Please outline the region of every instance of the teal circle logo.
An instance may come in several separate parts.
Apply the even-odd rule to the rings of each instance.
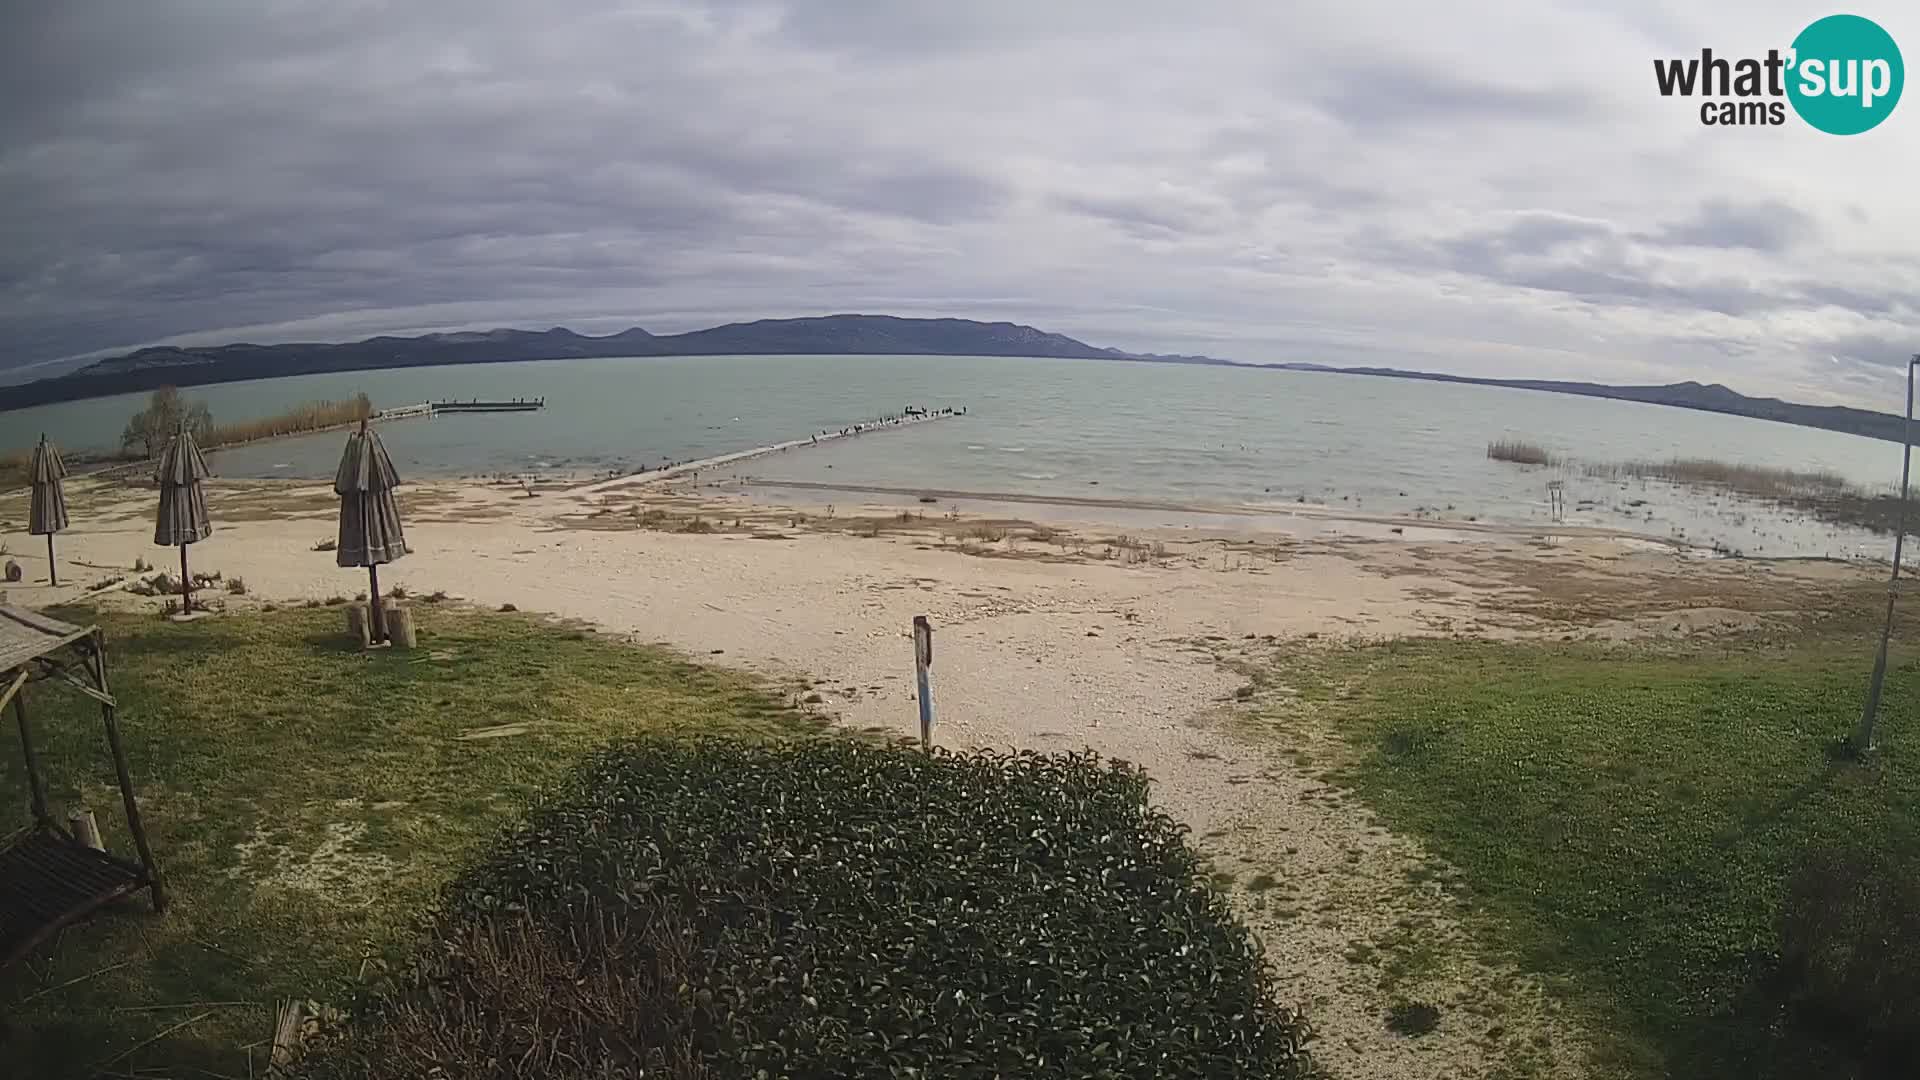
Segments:
[[[1866,132],[1884,121],[1899,101],[1904,83],[1904,68],[1900,51],[1891,36],[1879,24],[1860,16],[1843,14],[1825,17],[1807,26],[1794,40],[1787,94],[1794,109],[1811,126],[1829,134],[1850,135]]]

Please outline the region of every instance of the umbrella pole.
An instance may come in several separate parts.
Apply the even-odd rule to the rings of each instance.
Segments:
[[[377,565],[369,564],[370,588],[369,592],[370,602],[370,628],[375,643],[386,640],[384,621],[381,610],[380,590],[377,575]]]
[[[50,586],[58,586],[57,571],[57,565],[55,559],[55,552],[54,535],[50,532],[46,536],[49,564]]]
[[[183,543],[180,547],[182,612],[186,613],[192,611],[191,588],[191,580],[188,570],[187,547]]]

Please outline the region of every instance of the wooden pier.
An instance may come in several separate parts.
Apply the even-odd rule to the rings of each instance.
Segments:
[[[535,411],[544,408],[544,397],[534,399],[488,400],[472,399],[465,401],[441,401],[429,403],[432,413],[513,412]]]
[[[912,426],[965,415],[965,408],[920,409],[911,406],[903,414],[853,424],[782,442],[721,455],[634,472],[571,488],[573,494],[592,495],[633,485],[645,485],[697,476],[700,471],[737,463],[761,457],[876,432]]]

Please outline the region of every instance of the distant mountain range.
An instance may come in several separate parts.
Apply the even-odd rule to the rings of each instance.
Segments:
[[[1340,368],[1308,364],[1281,364],[1282,368],[1533,390],[1656,404],[1781,422],[1895,441],[1903,440],[1903,418],[1898,415],[1842,406],[1815,406],[1788,402],[1775,398],[1745,396],[1719,383],[1703,384],[1693,381],[1655,385],[1613,385],[1571,381],[1482,378],[1374,367]]]
[[[960,319],[913,319],[867,314],[733,323],[680,334],[656,335],[637,327],[597,338],[562,328],[539,331],[499,329],[405,337],[382,336],[346,343],[237,344],[201,347],[154,346],[98,361],[68,374],[0,388],[0,410],[173,386],[183,387],[314,373],[588,357],[643,357],[703,355],[788,355],[885,354],[1057,357],[1177,363],[1226,364],[1212,358],[1133,353],[1091,346],[1072,338],[1013,323],[989,323]]]
[[[1898,441],[1902,437],[1900,416],[1845,407],[1811,406],[1742,395],[1722,385],[1690,382],[1656,386],[1616,386],[1579,382],[1478,378],[1373,367],[1343,368],[1304,363],[1245,365],[1212,357],[1137,353],[1093,346],[1072,338],[1013,323],[845,314],[811,318],[758,320],[669,335],[656,335],[638,327],[596,338],[562,328],[539,331],[500,329],[406,337],[380,336],[347,343],[236,344],[204,347],[154,346],[98,361],[68,374],[0,388],[0,410],[174,386],[182,387],[327,372],[590,357],[877,354],[1086,358],[1121,361],[1261,367],[1496,386],[1646,402],[1785,422]]]

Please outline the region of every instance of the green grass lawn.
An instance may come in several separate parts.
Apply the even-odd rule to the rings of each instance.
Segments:
[[[1461,872],[1464,892],[1492,934],[1595,1011],[1601,1074],[1611,1076],[1838,1078],[1864,1074],[1846,1052],[1816,1038],[1768,999],[1762,975],[1776,946],[1784,885],[1809,850],[1854,842],[1905,855],[1920,853],[1920,664],[1896,654],[1882,713],[1883,755],[1865,766],[1838,759],[1832,745],[1857,719],[1872,648],[1863,633],[1698,649],[1436,642],[1403,643],[1301,655],[1282,664],[1277,676],[1300,686],[1359,752],[1340,774],[1396,829],[1416,835]]]
[[[182,625],[128,615],[101,615],[136,789],[174,904],[165,916],[154,916],[143,895],[75,928],[0,976],[0,1074],[44,1078],[83,1074],[185,1019],[212,1014],[112,1065],[115,1070],[166,1065],[170,1075],[248,1076],[248,1046],[271,1037],[274,1000],[291,997],[340,1002],[358,978],[409,944],[417,918],[459,866],[592,748],[614,737],[652,732],[729,734],[754,739],[785,738],[819,730],[819,724],[783,706],[748,677],[700,667],[658,650],[623,645],[521,617],[417,605],[422,648],[410,653],[362,653],[349,646],[337,608],[229,616]],[[36,683],[28,691],[41,758],[57,808],[84,804],[97,812],[110,851],[132,856],[95,705],[58,684]],[[27,823],[26,781],[10,719],[0,762],[0,803],[17,821],[0,822],[0,832]]]

